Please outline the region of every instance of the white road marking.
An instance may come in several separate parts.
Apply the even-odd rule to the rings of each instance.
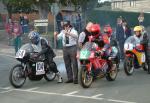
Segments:
[[[108,100],[108,101],[120,103],[135,103],[137,102],[132,102],[119,100],[109,99]]]
[[[99,94],[92,96],[92,98],[96,98],[102,96],[104,94]]]
[[[7,90],[9,89],[12,89],[12,87],[4,87],[6,88],[2,88]]]
[[[74,91],[72,92],[64,94],[66,95],[72,95],[78,93],[78,91]]]
[[[72,94],[78,93],[78,91],[74,91],[66,94],[57,93],[49,92],[35,91],[33,90],[40,88],[38,87],[27,89],[11,89],[11,87],[6,87],[4,88],[0,87],[0,89],[3,89],[7,91],[4,91],[0,92],[0,93],[4,93],[14,91],[26,92],[30,93],[34,93],[48,95],[65,96],[63,97],[72,97],[85,99],[89,99],[101,101],[103,100],[111,102],[120,103],[137,103],[135,102],[126,101],[111,99],[103,98],[99,98],[97,97],[104,95],[102,94],[98,94],[90,97],[90,96],[75,95]]]
[[[14,91],[10,89],[10,90],[0,92],[0,94],[7,93],[12,91]]]
[[[38,89],[40,87],[36,87],[32,88],[26,89],[26,91],[32,91]]]

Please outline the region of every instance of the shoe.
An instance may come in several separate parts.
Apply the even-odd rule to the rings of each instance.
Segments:
[[[73,83],[73,80],[69,80],[64,83]]]
[[[78,84],[78,80],[76,80],[75,79],[74,84]]]
[[[63,82],[63,78],[61,76],[59,72],[57,73],[56,74],[56,75],[58,79],[57,83],[62,83]]]

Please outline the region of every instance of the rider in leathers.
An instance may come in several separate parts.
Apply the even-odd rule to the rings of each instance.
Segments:
[[[34,31],[31,31],[28,36],[32,44],[39,46],[41,48],[40,52],[33,58],[36,58],[42,55],[44,55],[46,59],[46,60],[48,63],[51,70],[55,73],[56,73],[56,75],[58,78],[58,83],[62,83],[63,81],[59,71],[58,70],[56,65],[53,59],[56,55],[55,54],[51,47],[49,46],[48,41],[44,38],[40,37],[38,32]]]

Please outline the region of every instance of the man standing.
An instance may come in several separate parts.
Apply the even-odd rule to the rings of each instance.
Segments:
[[[68,81],[66,81],[66,83],[70,83],[74,82],[74,84],[78,84],[78,65],[76,56],[77,52],[77,46],[78,34],[76,30],[70,25],[70,22],[66,22],[68,23],[64,24],[64,30],[62,30],[59,34],[56,32],[55,31],[54,36],[58,38],[58,39],[62,38],[63,48],[63,56],[64,60],[67,73]]]
[[[116,38],[119,44],[120,52],[120,59],[123,60],[124,58],[124,53],[123,48],[124,50],[124,44],[126,36],[124,30],[122,23],[123,25],[122,20],[122,18],[121,17],[117,19],[117,23],[116,32]]]

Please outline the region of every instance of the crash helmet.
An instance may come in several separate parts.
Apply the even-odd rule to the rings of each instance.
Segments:
[[[100,26],[99,24],[93,24],[91,27],[91,34],[95,39],[99,37],[101,31]]]
[[[110,25],[105,25],[104,28],[104,33],[105,33],[110,37],[112,34],[112,29]]]
[[[31,31],[28,36],[32,43],[36,45],[39,43],[40,39],[39,33],[36,31]]]
[[[142,27],[140,26],[135,26],[134,28],[134,32],[142,32]]]

